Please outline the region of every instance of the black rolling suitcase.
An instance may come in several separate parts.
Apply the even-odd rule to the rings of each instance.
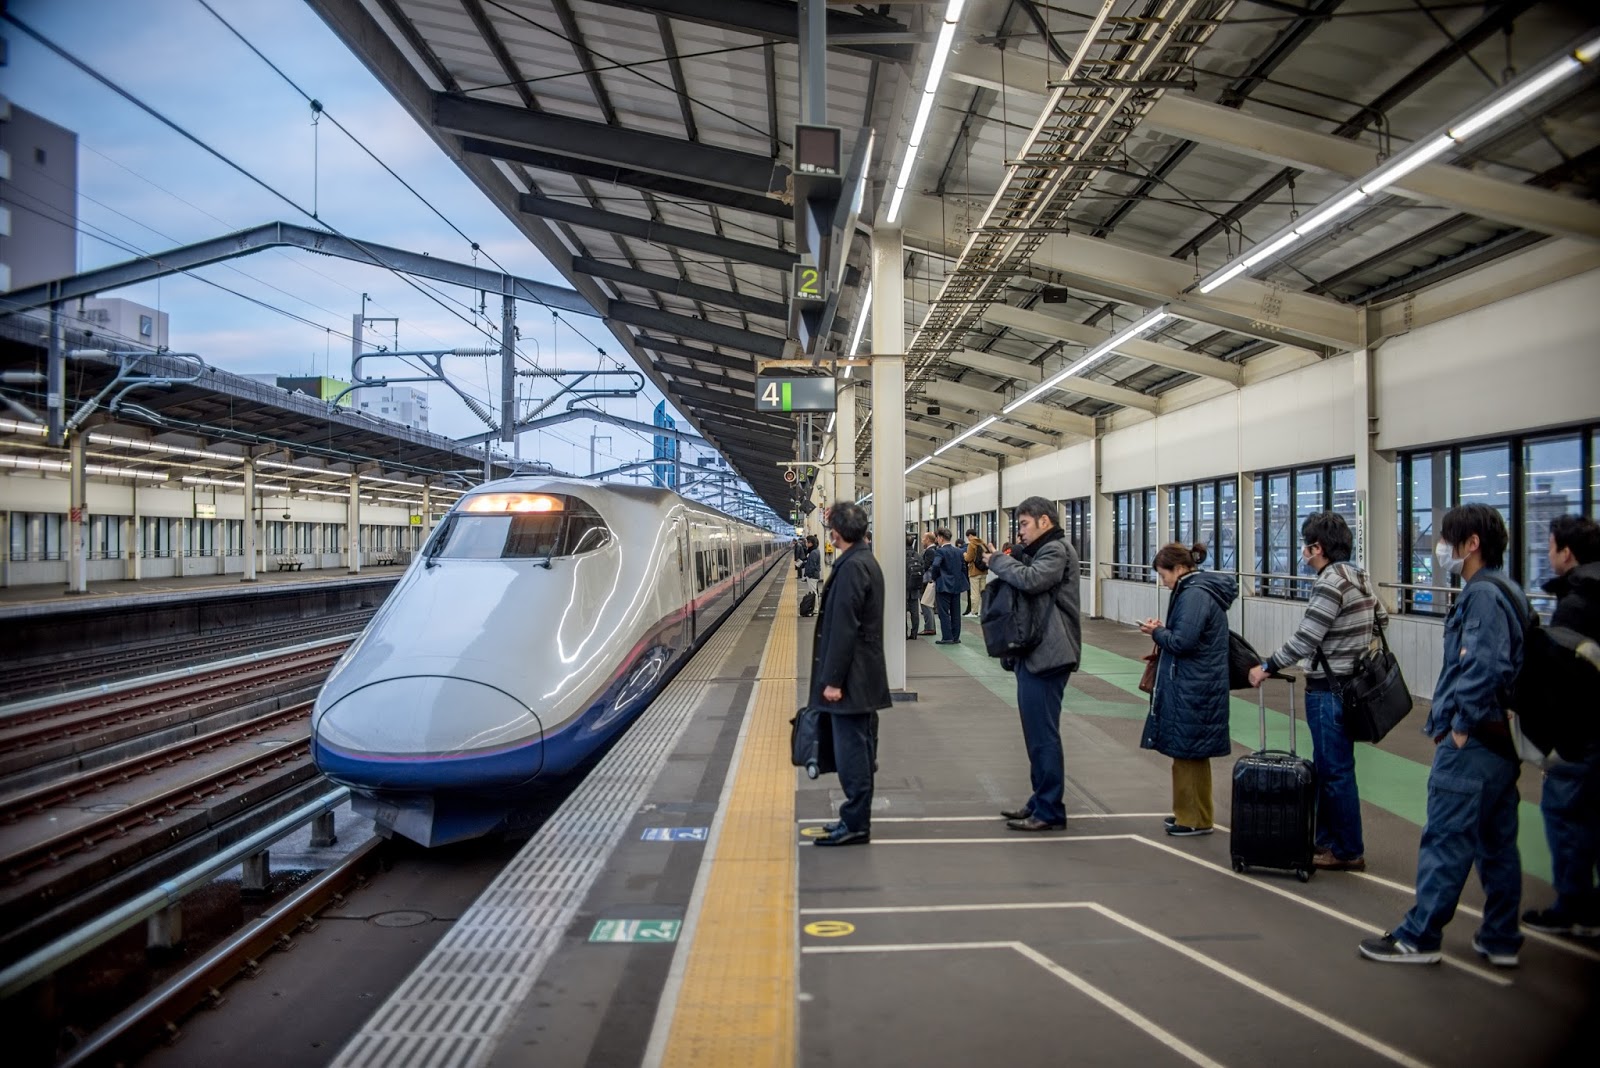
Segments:
[[[1259,690],[1261,713],[1261,749],[1238,759],[1233,772],[1231,849],[1233,869],[1242,873],[1249,867],[1289,869],[1304,883],[1316,871],[1313,864],[1316,788],[1312,764],[1295,753],[1296,728],[1294,682],[1288,675],[1271,676],[1289,683],[1291,727],[1289,751],[1267,750],[1265,691]]]

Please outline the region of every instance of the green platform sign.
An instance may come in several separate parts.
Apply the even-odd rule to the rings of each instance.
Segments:
[[[592,943],[634,943],[643,942],[670,943],[676,941],[681,925],[680,920],[641,920],[608,919],[597,921],[588,939]]]
[[[786,377],[762,375],[757,377],[755,394],[756,410],[766,412],[831,412],[835,410],[835,380],[831,377]]]

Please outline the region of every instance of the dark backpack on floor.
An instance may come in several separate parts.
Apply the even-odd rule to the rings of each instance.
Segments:
[[[798,607],[800,616],[807,617],[813,615],[816,607],[816,593],[808,591],[801,596]]]

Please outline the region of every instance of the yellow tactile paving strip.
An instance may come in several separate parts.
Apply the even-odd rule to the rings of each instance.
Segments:
[[[668,1068],[715,1068],[719,1066],[791,1068],[795,1061],[797,924],[794,771],[789,758],[789,720],[794,712],[797,674],[795,590],[786,582],[760,668],[759,683],[715,850],[662,1062]]]

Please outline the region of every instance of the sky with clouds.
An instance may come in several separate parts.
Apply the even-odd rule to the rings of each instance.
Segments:
[[[81,271],[168,248],[279,220],[316,226],[306,210],[350,237],[471,263],[471,245],[325,119],[315,130],[308,103],[196,0],[10,0],[10,13],[253,174],[305,212],[250,181],[9,24],[0,23],[9,57],[0,70],[0,91],[17,105],[77,133],[79,140],[78,263]],[[192,272],[283,311],[272,310],[183,274],[110,293],[159,308],[170,315],[169,345],[231,372],[349,376],[351,319],[368,293],[367,315],[399,318],[398,342],[404,350],[496,345],[501,311],[492,297],[480,313],[474,292],[440,285],[431,298],[387,270],[280,248]],[[564,280],[416,125],[309,7],[298,0],[206,0],[212,7],[489,255],[514,274],[564,285]],[[614,426],[575,422],[523,435],[520,452],[574,472],[589,472],[590,431],[597,433],[596,462],[602,468],[650,455],[649,438]],[[587,369],[602,362],[580,333],[614,353],[618,347],[596,319],[572,316],[555,325],[547,314],[524,305],[519,308],[520,352],[544,366]],[[482,431],[483,425],[442,385],[430,386],[431,430],[454,437]],[[462,387],[484,399],[498,394],[498,358],[454,358],[446,365]],[[651,390],[637,398],[602,402],[609,411],[647,422],[661,395]],[[363,367],[369,373],[401,373],[396,360]]]

